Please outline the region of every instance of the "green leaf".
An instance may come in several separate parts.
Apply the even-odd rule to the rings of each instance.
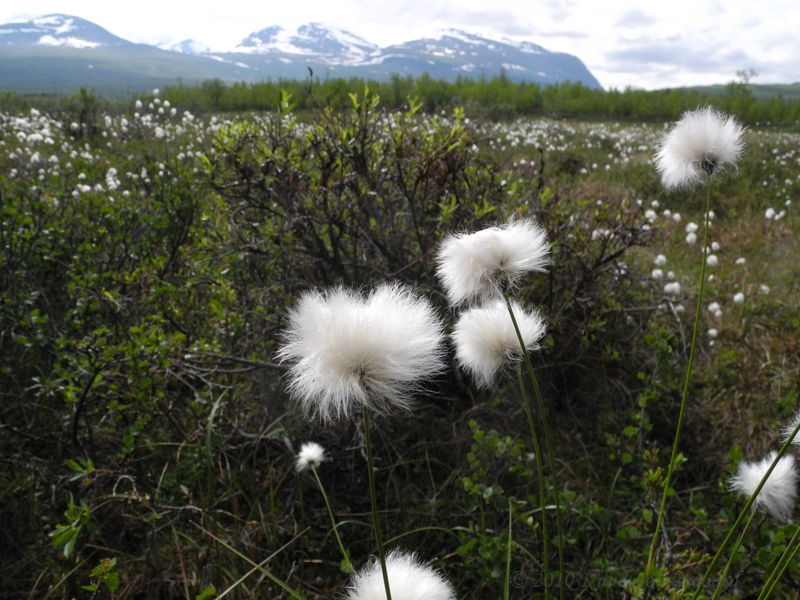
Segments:
[[[205,588],[200,594],[196,595],[195,600],[210,600],[216,596],[216,590],[213,584]]]
[[[115,572],[110,572],[102,579],[109,591],[113,592],[117,590],[119,586],[119,575]]]

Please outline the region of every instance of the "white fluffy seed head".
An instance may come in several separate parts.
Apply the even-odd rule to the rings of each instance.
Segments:
[[[325,450],[321,445],[315,442],[304,442],[301,446],[299,451],[296,456],[295,466],[297,471],[301,472],[311,467],[317,468],[326,459]]]
[[[509,361],[521,358],[522,354],[519,342],[510,316],[504,300],[495,300],[481,307],[472,308],[463,312],[456,324],[452,336],[456,349],[456,358],[460,366],[473,377],[478,387],[487,388],[491,387],[499,370]],[[516,302],[511,303],[527,351],[537,349],[546,329],[544,321],[536,310],[526,311]]]
[[[785,443],[793,434],[800,423],[800,410],[798,410],[786,423],[782,429],[782,439]],[[796,446],[800,447],[800,429],[798,433],[792,438],[791,443]]]
[[[289,323],[284,333],[284,343],[276,355],[281,362],[289,363],[289,392],[309,414],[327,421],[349,417],[353,411],[365,407],[383,413],[394,409],[409,410],[413,394],[421,390],[425,380],[444,370],[442,325],[428,301],[415,295],[406,287],[395,284],[385,284],[378,287],[366,297],[355,291],[337,288],[322,292],[307,292],[289,313]]]
[[[656,169],[660,173],[663,185],[668,188],[678,188],[687,187],[705,180],[727,165],[734,166],[743,151],[744,144],[742,138],[745,129],[732,117],[725,115],[710,107],[685,112],[676,125],[664,138],[660,149],[655,156]]]
[[[421,563],[415,555],[392,550],[386,557],[387,570],[392,600],[455,600],[455,593],[451,585],[435,570]],[[386,596],[380,563],[377,559],[373,559],[366,567],[354,575],[345,600],[385,600]]]
[[[773,471],[756,497],[753,506],[757,508],[763,508],[775,519],[784,522],[788,521],[791,516],[797,495],[797,481],[798,477],[794,458],[790,456],[783,456],[778,461]],[[748,498],[754,492],[778,453],[773,451],[759,462],[743,462],[739,464],[736,474],[731,481],[731,489]]]
[[[500,293],[504,286],[514,286],[524,274],[530,271],[544,271],[549,261],[549,247],[544,229],[530,219],[522,219],[469,234],[452,234],[443,241],[437,254],[437,274],[441,280],[451,304],[455,305]]]

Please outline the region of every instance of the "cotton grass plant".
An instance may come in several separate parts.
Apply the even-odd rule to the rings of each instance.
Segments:
[[[555,498],[559,564],[559,593],[563,598],[564,588],[563,538],[561,527],[558,483],[553,458],[552,446],[543,399],[528,352],[537,349],[545,331],[544,322],[536,310],[526,311],[510,297],[523,276],[531,272],[543,272],[550,261],[550,250],[545,230],[532,219],[511,220],[504,224],[471,233],[450,234],[441,244],[437,256],[437,272],[451,305],[456,306],[472,302],[478,305],[464,311],[458,319],[453,335],[458,364],[472,375],[478,387],[490,388],[497,374],[508,361],[523,359],[535,395],[543,436],[539,434],[532,406],[518,364],[517,378],[529,427],[536,465],[539,491],[538,495],[542,529],[542,554],[544,593],[548,596],[549,576],[549,530],[546,509],[545,472],[541,455],[546,456]]]
[[[727,167],[735,167],[744,150],[743,135],[745,129],[731,116],[725,115],[710,106],[686,112],[662,141],[661,147],[655,156],[655,165],[665,189],[685,189],[697,184],[707,183],[710,178]]]
[[[708,107],[685,113],[675,126],[663,139],[654,159],[664,187],[669,190],[681,190],[700,184],[708,184],[712,178],[727,167],[734,167],[744,148],[743,136],[744,130],[732,117],[724,115],[712,108]],[[683,381],[681,400],[670,456],[644,574],[644,584],[647,589],[655,567],[656,554],[673,475],[678,463],[678,447],[682,429],[689,390],[700,322],[709,251],[708,238],[710,215],[710,188],[707,186],[703,225],[702,256],[699,269],[697,298],[688,359]]]
[[[283,344],[278,353],[279,360],[289,365],[289,392],[308,414],[326,421],[352,417],[360,410],[362,417],[373,528],[386,600],[392,600],[389,576],[378,515],[371,434],[371,412],[385,414],[398,411],[410,412],[414,393],[424,388],[426,382],[444,369],[442,325],[429,302],[400,284],[382,284],[366,295],[342,288],[335,288],[324,292],[312,291],[303,295],[295,308],[290,311]],[[342,551],[349,565],[349,558],[342,545]]]
[[[452,337],[455,345],[457,362],[461,368],[470,374],[480,388],[491,388],[495,382],[498,374],[508,363],[522,361],[524,352],[538,350],[541,341],[547,329],[543,319],[535,309],[526,312],[517,302],[511,301],[511,308],[517,319],[523,341],[522,347],[504,299],[494,299],[481,306],[469,308],[461,313],[454,327]]]
[[[294,308],[290,310],[283,344],[277,355],[279,360],[290,365],[288,374],[290,394],[310,416],[326,421],[349,418],[362,409],[383,414],[396,411],[409,412],[414,394],[424,388],[426,382],[444,369],[442,326],[429,302],[413,294],[410,289],[397,284],[381,284],[366,296],[356,291],[340,288],[305,293]]]
[[[754,463],[741,463],[730,483],[731,490],[747,497],[747,501],[734,521],[695,589],[692,600],[698,600],[701,596],[704,585],[732,542],[734,542],[712,598],[720,597],[729,569],[759,506],[763,508],[779,521],[787,521],[790,517],[796,501],[798,477],[796,459],[785,454],[794,445],[800,445],[800,410],[793,417],[782,429],[782,444],[777,452],[771,452],[764,460]],[[769,597],[789,563],[800,550],[800,527],[798,527],[775,566],[766,579],[758,599],[763,600]],[[733,537],[741,526],[741,530],[735,541]]]
[[[437,274],[441,281],[451,305],[456,306],[472,301],[502,296],[503,292],[514,287],[522,277],[530,272],[543,272],[549,261],[549,247],[546,234],[542,227],[530,219],[524,219],[489,228],[473,233],[450,234],[442,243],[437,254]]]
[[[342,555],[341,566],[343,571],[350,573],[354,572],[350,559],[350,554],[346,549],[340,536],[338,530],[338,524],[330,504],[329,499],[318,473],[317,469],[327,458],[324,448],[319,444],[315,442],[307,442],[302,444],[297,454],[295,464],[296,470],[301,473],[307,470],[310,471],[319,489],[324,501],[331,523],[333,531]]]
[[[394,600],[456,600],[456,595],[450,583],[432,568],[423,564],[416,555],[398,551],[391,551],[386,558],[386,566]],[[354,575],[344,600],[385,600],[386,598],[380,562],[374,560]]]
[[[763,484],[753,503],[753,509],[764,509],[776,520],[782,522],[788,522],[793,511],[797,496],[798,475],[794,457],[784,455],[778,459],[776,451],[772,451],[760,461],[752,462],[743,462],[739,464],[737,471],[730,484],[732,490],[747,498],[754,494],[763,479]],[[767,474],[774,461],[775,465],[768,477]]]

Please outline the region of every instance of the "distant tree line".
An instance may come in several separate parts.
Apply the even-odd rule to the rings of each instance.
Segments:
[[[336,109],[350,108],[352,94],[360,94],[367,88],[380,97],[381,105],[389,109],[401,109],[412,103],[425,113],[448,112],[455,107],[463,107],[470,116],[495,120],[534,116],[567,117],[640,121],[676,120],[684,111],[703,105],[712,105],[735,116],[748,125],[800,128],[800,102],[795,97],[776,94],[766,98],[744,82],[732,82],[726,85],[706,88],[679,88],[648,91],[628,88],[624,90],[590,89],[579,83],[567,82],[551,86],[514,82],[503,74],[491,79],[458,78],[454,81],[437,80],[426,74],[418,78],[394,76],[385,82],[358,78],[342,79],[271,80],[254,83],[226,83],[218,79],[208,80],[196,85],[179,84],[163,88],[159,95],[176,106],[197,114],[216,112],[273,111],[279,106],[282,92],[288,93],[295,110],[310,111],[326,106]],[[72,97],[54,96],[20,96],[12,93],[0,94],[0,109],[10,110],[34,106],[58,110],[85,106],[88,94],[83,89],[80,94]],[[130,100],[97,98],[93,105],[109,112],[130,111]]]
[[[360,79],[288,80],[227,84],[219,80],[208,80],[197,86],[177,85],[162,90],[161,96],[174,104],[199,113],[223,111],[272,110],[278,105],[282,90],[288,92],[296,109],[309,110],[325,106],[341,109],[350,106],[350,94],[361,93],[366,87],[379,95],[383,106],[390,109],[398,109],[408,105],[409,101],[418,103],[422,111],[433,113],[458,106],[466,108],[467,114],[494,119],[507,119],[523,116],[542,116],[623,119],[663,121],[678,118],[685,110],[708,104],[738,116],[744,122],[751,125],[798,125],[800,121],[800,102],[786,99],[781,96],[765,99],[755,97],[748,86],[740,83],[729,84],[719,94],[684,88],[649,91],[632,89],[616,90],[590,89],[578,83],[565,83],[545,87],[530,83],[517,83],[502,75],[492,79],[475,80],[462,78],[447,82],[424,75],[418,78],[393,76],[386,82]]]

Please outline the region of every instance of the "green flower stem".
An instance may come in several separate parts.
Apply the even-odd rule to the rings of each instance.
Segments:
[[[542,527],[542,558],[544,597],[548,598],[549,578],[549,532],[546,511],[544,472],[540,439],[537,432],[528,394],[522,376],[521,367],[518,363],[516,370],[517,380],[523,399],[523,405],[525,409],[533,445],[536,468],[540,511]]]
[[[559,600],[564,600],[564,579],[565,575],[564,560],[564,547],[565,539],[562,528],[560,497],[560,493],[553,455],[553,446],[544,406],[543,396],[529,356],[526,352],[525,360],[529,377],[533,387],[538,409],[542,420],[545,441],[546,457],[551,476],[556,512],[556,532],[558,540],[557,546],[559,563]]]
[[[509,498],[509,510],[508,519],[509,517],[506,563],[506,569],[505,576],[503,600],[510,600],[511,567],[512,553],[512,530],[513,520],[512,503]]]
[[[363,407],[363,419],[364,435],[367,458],[368,481],[371,506],[373,531],[376,541],[378,555],[381,567],[386,596],[386,600],[392,600],[387,567],[386,562],[380,527],[377,504],[377,497],[375,487],[373,467],[373,458],[371,436],[371,428],[369,412],[367,407]]]
[[[289,596],[295,600],[305,600],[300,595],[287,584],[271,573],[264,565],[271,560],[308,530],[307,529],[273,553],[268,557],[259,563],[256,563],[211,532],[191,520],[190,522],[202,532],[210,537],[237,556],[254,567],[251,571],[258,570],[271,581],[280,587],[289,594]],[[234,586],[239,584],[244,577],[234,584]]]
[[[779,461],[787,451],[794,439],[800,431],[800,419],[791,433],[784,442],[769,467],[740,512],[733,524],[729,529],[727,534],[701,579],[691,599],[692,600],[698,600],[704,585],[730,543],[736,531],[752,506],[755,500]]]
[[[740,534],[733,545],[729,558],[718,581],[716,588],[712,597],[712,600],[717,600],[721,594],[730,569],[737,552],[744,538],[755,515],[755,511],[750,511],[750,514]]]
[[[798,526],[775,567],[767,579],[757,599],[758,600],[767,600],[771,595],[783,575],[790,565],[800,549],[800,543],[797,542],[800,537],[800,526]]]
[[[527,370],[542,421],[548,465],[550,471],[555,500],[556,514],[556,531],[558,539],[559,575],[559,598],[563,600],[564,596],[564,556],[563,552],[564,538],[562,530],[560,499],[559,487],[553,458],[552,442],[540,387],[511,304],[510,298],[506,295],[505,299],[507,308],[514,327]],[[537,434],[529,398],[520,382],[520,386],[523,391],[523,398],[532,438]],[[547,578],[545,572],[545,584],[547,587]],[[543,516],[545,508],[543,504],[542,508]],[[521,372],[518,376],[521,383]],[[544,488],[540,486],[543,495]]]
[[[702,260],[700,268],[699,285],[689,355],[683,384],[682,395],[673,443],[658,514],[649,550],[644,580],[644,587],[646,591],[655,566],[655,557],[673,474],[676,468],[678,448],[682,428],[689,389],[701,315],[703,308],[702,304],[706,275],[706,264],[708,253],[708,239],[710,204],[710,191],[707,187],[704,217],[704,230],[702,246]]]
[[[323,485],[313,464],[310,464],[309,466],[323,497],[336,539],[343,557],[343,561],[342,565],[345,572],[350,573],[354,572],[350,559],[349,553],[345,548],[338,532],[338,528],[336,520]]]

